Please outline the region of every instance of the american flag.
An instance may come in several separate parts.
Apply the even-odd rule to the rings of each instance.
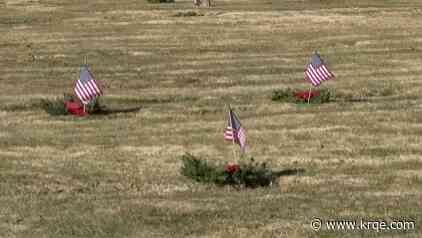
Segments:
[[[242,150],[244,150],[246,145],[246,136],[245,131],[241,125],[239,120],[230,107],[229,109],[229,116],[228,125],[224,133],[224,139],[229,141],[233,141],[238,144]]]
[[[320,85],[322,81],[334,78],[334,76],[328,69],[325,65],[320,57],[316,52],[312,57],[310,62],[305,72],[305,79],[309,80],[314,86],[316,86]]]
[[[80,74],[80,78],[76,81],[74,91],[77,96],[82,102],[82,103],[87,104],[98,96],[99,96],[103,93],[102,92],[96,81],[93,77],[91,73],[86,65],[83,65],[81,69]]]

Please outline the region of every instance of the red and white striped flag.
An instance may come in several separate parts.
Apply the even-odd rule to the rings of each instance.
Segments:
[[[242,150],[244,150],[246,145],[246,135],[245,131],[241,125],[239,120],[230,107],[229,109],[229,116],[228,125],[224,133],[224,139],[229,141],[233,141],[238,144]]]
[[[93,77],[91,73],[86,65],[85,65],[81,67],[80,78],[76,81],[74,89],[74,91],[77,97],[81,100],[83,104],[87,104],[97,97],[98,96],[102,95],[102,92],[96,81]]]
[[[315,86],[316,86],[320,85],[322,81],[328,80],[335,77],[328,69],[325,65],[320,57],[316,52],[312,57],[310,62],[305,72],[305,79],[306,79]]]

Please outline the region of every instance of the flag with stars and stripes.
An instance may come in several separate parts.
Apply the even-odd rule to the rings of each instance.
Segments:
[[[83,65],[80,72],[80,78],[76,81],[74,89],[74,91],[77,97],[81,100],[83,104],[87,104],[97,97],[103,94],[99,86],[86,65]]]
[[[321,84],[322,82],[323,81],[328,80],[335,77],[332,73],[331,73],[323,62],[323,61],[317,53],[316,53],[312,56],[310,64],[309,63],[305,72],[305,79],[307,79],[313,86],[317,86]]]
[[[228,125],[224,133],[224,139],[230,141],[232,141],[238,144],[242,150],[244,150],[246,145],[246,135],[245,131],[241,125],[241,124],[235,113],[233,112],[231,108],[229,108],[229,114]]]

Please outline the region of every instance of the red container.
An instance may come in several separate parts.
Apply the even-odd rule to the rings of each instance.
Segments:
[[[86,112],[84,112],[83,107],[84,106],[79,104],[79,103],[71,101],[65,101],[65,106],[68,112],[73,115],[80,116],[86,116],[89,114]]]
[[[312,99],[313,97],[320,96],[320,92],[317,92],[319,91],[309,93],[309,91],[300,91],[295,93],[294,92],[294,96],[298,98],[299,99],[306,101],[309,99],[307,98]]]

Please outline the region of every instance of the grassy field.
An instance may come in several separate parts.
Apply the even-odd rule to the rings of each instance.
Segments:
[[[422,99],[420,95],[422,88],[422,2],[414,0],[264,0],[216,1],[212,9],[193,9],[191,1],[185,0],[170,4],[150,4],[142,0],[105,1],[101,0],[4,0],[0,5],[0,237],[375,237],[422,237]],[[232,162],[232,146],[223,140],[228,102],[234,107],[247,131],[249,155],[277,170],[304,169],[304,174],[280,177],[270,188],[244,189],[198,184],[180,175],[181,160],[177,157],[188,152],[214,163]],[[110,107],[143,106],[140,112],[83,118],[49,115],[33,102],[45,98],[55,98],[71,92],[85,55],[96,78],[105,86],[104,103]],[[303,72],[314,49],[319,51],[337,78],[322,85],[341,95],[332,103],[308,106],[270,101],[273,89],[298,88],[306,90],[309,86],[303,79]],[[408,232],[358,232],[312,231],[310,223],[314,216],[322,219],[411,220],[416,221],[416,229]],[[198,16],[182,17],[186,11],[196,11]]]

